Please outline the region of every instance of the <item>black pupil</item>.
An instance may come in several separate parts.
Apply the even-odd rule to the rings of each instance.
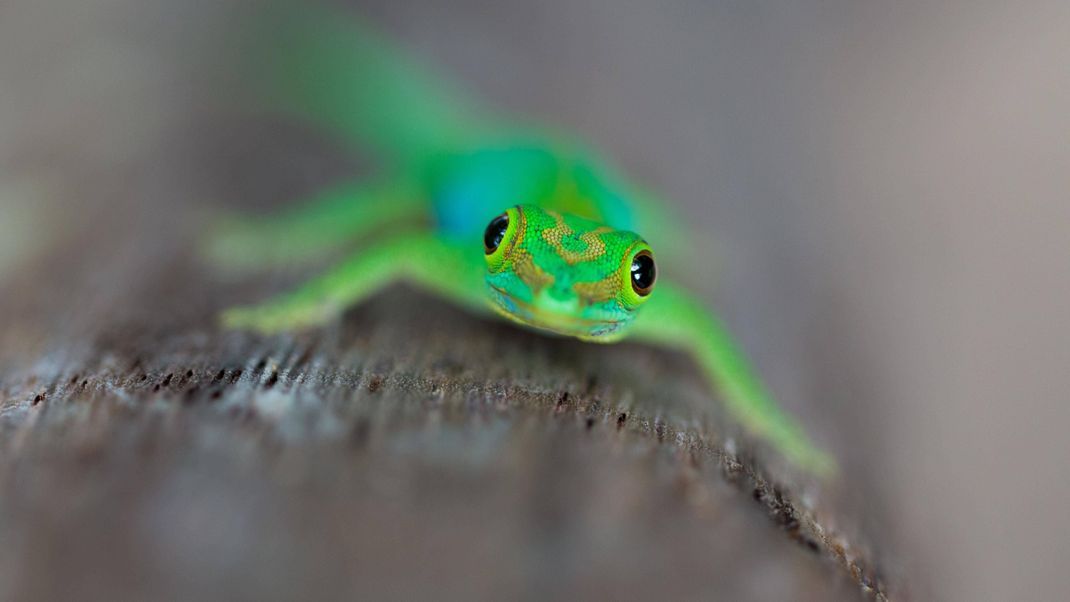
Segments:
[[[654,283],[656,275],[656,268],[652,257],[649,254],[643,253],[636,256],[633,260],[631,268],[631,275],[635,288],[639,291],[647,291]]]
[[[500,245],[506,232],[509,223],[508,214],[501,214],[493,219],[486,228],[484,235],[484,240],[485,250],[487,254],[493,253]]]

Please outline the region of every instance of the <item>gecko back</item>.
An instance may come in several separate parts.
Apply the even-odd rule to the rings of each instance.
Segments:
[[[347,143],[365,148],[398,162],[417,162],[442,151],[467,146],[492,130],[490,112],[478,106],[457,89],[409,59],[353,13],[311,3],[299,3],[286,0],[271,0],[257,17],[244,50],[249,62],[248,70],[257,93],[269,107],[295,115],[343,139]]]
[[[431,203],[437,225],[445,235],[468,239],[478,237],[489,219],[511,205],[528,203],[604,223],[615,228],[640,231],[657,249],[669,267],[680,254],[682,234],[662,205],[650,201],[653,197],[627,181],[586,146],[551,129],[505,120],[427,69],[350,12],[313,3],[271,0],[257,21],[247,54],[255,63],[249,70],[256,87],[266,105],[303,119],[350,144],[373,151],[421,185]]]

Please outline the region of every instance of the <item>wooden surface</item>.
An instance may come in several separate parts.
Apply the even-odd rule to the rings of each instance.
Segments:
[[[838,515],[835,491],[791,478],[771,480],[758,455],[722,419],[713,400],[685,358],[633,345],[604,347],[548,338],[472,317],[415,291],[398,286],[320,331],[270,338],[218,332],[211,322],[216,308],[285,285],[287,276],[236,285],[216,282],[186,253],[190,233],[171,212],[143,214],[128,226],[82,233],[26,267],[5,286],[0,411],[0,597],[7,599],[293,599],[307,596],[412,599],[793,599],[858,599],[863,591],[879,599],[884,586],[865,549],[836,529],[851,518]],[[122,259],[96,264],[117,251]]]

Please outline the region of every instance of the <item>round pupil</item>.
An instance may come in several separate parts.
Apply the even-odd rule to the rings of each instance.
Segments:
[[[509,223],[508,214],[501,214],[493,219],[486,228],[484,236],[485,253],[490,254],[497,250],[503,239]]]
[[[644,252],[637,255],[633,260],[631,268],[631,273],[634,289],[641,294],[647,293],[654,283],[656,276],[656,268],[652,256]]]

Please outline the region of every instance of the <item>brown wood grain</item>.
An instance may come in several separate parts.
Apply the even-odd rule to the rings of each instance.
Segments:
[[[731,428],[685,357],[635,345],[597,346],[535,335],[502,323],[477,319],[414,290],[397,286],[321,330],[273,338],[217,331],[212,322],[217,307],[286,285],[294,275],[230,284],[216,280],[183,248],[190,232],[160,230],[149,245],[137,233],[161,218],[147,213],[123,235],[145,255],[125,266],[91,269],[95,251],[74,256],[71,243],[26,268],[7,299],[3,356],[0,461],[0,589],[9,599],[88,598],[96,599],[358,597],[410,599],[690,599],[856,599],[861,591],[883,600],[885,585],[866,553],[837,529],[836,490],[798,478]],[[83,289],[68,283],[82,269],[96,272]]]

